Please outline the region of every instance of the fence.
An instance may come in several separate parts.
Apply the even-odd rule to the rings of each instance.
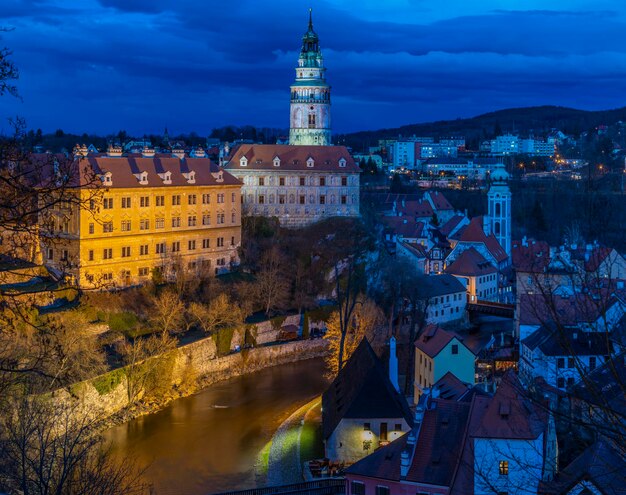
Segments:
[[[213,495],[345,495],[345,480],[341,479],[325,479],[313,481],[279,486],[273,486],[243,490],[239,491],[226,492]]]

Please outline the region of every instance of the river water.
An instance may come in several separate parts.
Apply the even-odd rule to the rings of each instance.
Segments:
[[[320,358],[270,368],[248,375],[215,384],[195,395],[175,401],[159,412],[138,418],[123,425],[109,429],[105,434],[105,440],[112,442],[115,452],[135,458],[142,465],[149,465],[145,476],[153,484],[158,495],[205,495],[215,492],[255,487],[255,465],[259,453],[270,439],[282,421],[302,405],[323,392],[328,382],[323,378],[324,364]]]

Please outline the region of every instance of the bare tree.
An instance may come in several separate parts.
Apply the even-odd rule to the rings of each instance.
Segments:
[[[142,472],[131,459],[116,459],[102,446],[100,437],[95,434],[96,419],[92,418],[76,405],[56,405],[44,398],[21,398],[13,403],[10,409],[3,411],[0,421],[2,425],[3,434],[0,440],[0,488],[7,493],[34,494],[74,494],[79,495],[124,494],[139,494],[148,493],[148,486],[142,479]]]
[[[176,341],[165,332],[158,335],[153,335],[149,337],[136,339],[131,342],[126,341],[119,347],[125,366],[124,370],[127,378],[128,400],[129,404],[133,404],[143,398],[153,395],[165,386],[169,386],[169,375],[162,376],[163,368],[168,362],[164,359],[151,359],[157,356],[162,356],[176,347]]]
[[[240,325],[243,321],[243,316],[241,311],[228,295],[221,293],[207,304],[195,303],[190,304],[188,311],[195,321],[205,332],[210,333],[223,327]]]
[[[163,334],[170,332],[179,333],[184,325],[185,306],[178,294],[171,290],[165,289],[154,300],[154,308],[151,321],[155,329]]]
[[[384,315],[381,309],[371,300],[361,296],[348,324],[348,329],[345,335],[342,335],[340,316],[338,311],[333,312],[326,324],[327,330],[324,338],[328,340],[330,349],[326,357],[327,370],[329,377],[334,378],[340,370],[339,359],[341,354],[344,363],[348,360],[363,339],[367,338],[374,349],[380,350],[385,341],[384,328]]]
[[[277,246],[273,246],[261,257],[261,267],[257,277],[255,287],[257,298],[261,303],[266,314],[269,315],[274,311],[282,308],[287,304],[289,296],[290,282],[284,264],[284,257]]]

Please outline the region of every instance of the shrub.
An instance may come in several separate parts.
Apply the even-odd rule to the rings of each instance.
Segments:
[[[234,327],[226,327],[220,329],[213,334],[213,336],[217,348],[218,356],[221,356],[229,354],[231,349],[230,347],[232,339],[235,329]]]
[[[123,369],[117,369],[96,378],[91,383],[101,396],[105,395],[116,388],[120,384],[124,377],[125,373]]]
[[[111,331],[116,331],[120,332],[127,333],[135,329],[139,323],[137,317],[134,313],[128,312],[122,312],[118,313],[113,313],[109,315],[108,319],[108,323]]]

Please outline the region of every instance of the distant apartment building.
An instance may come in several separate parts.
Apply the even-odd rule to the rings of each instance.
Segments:
[[[432,158],[425,161],[422,165],[423,172],[433,175],[447,174],[451,173],[459,177],[478,180],[484,180],[488,174],[499,162],[497,158],[466,158],[444,157]]]
[[[520,153],[535,156],[542,156],[546,157],[553,156],[555,152],[555,140],[550,138],[546,141],[529,138],[530,139],[524,139],[520,141]]]
[[[81,206],[73,202],[61,202],[41,219],[41,248],[45,265],[58,272],[69,275],[81,287],[128,286],[144,282],[150,278],[155,270],[167,277],[179,270],[194,272],[219,273],[238,263],[237,249],[241,241],[241,182],[206,158],[192,158],[177,150],[172,154],[157,154],[147,148],[143,154],[122,155],[122,148],[110,148],[107,154],[87,154],[86,148],[76,155],[80,171],[71,193],[81,200]],[[93,181],[85,180],[92,175]]]
[[[415,167],[416,159],[416,141],[400,141],[400,140],[393,143],[393,165],[395,169],[403,168],[412,169]]]
[[[302,227],[326,218],[339,216],[346,217],[357,217],[359,213],[359,180],[360,169],[344,146],[334,146],[252,145],[244,144],[234,151],[233,155],[225,166],[225,170],[243,182],[242,195],[244,214],[251,215],[277,217],[282,225],[289,227]]]
[[[519,153],[520,147],[520,141],[518,136],[509,134],[498,136],[493,140],[491,142],[490,148],[491,154],[497,156],[506,155],[510,155]]]

